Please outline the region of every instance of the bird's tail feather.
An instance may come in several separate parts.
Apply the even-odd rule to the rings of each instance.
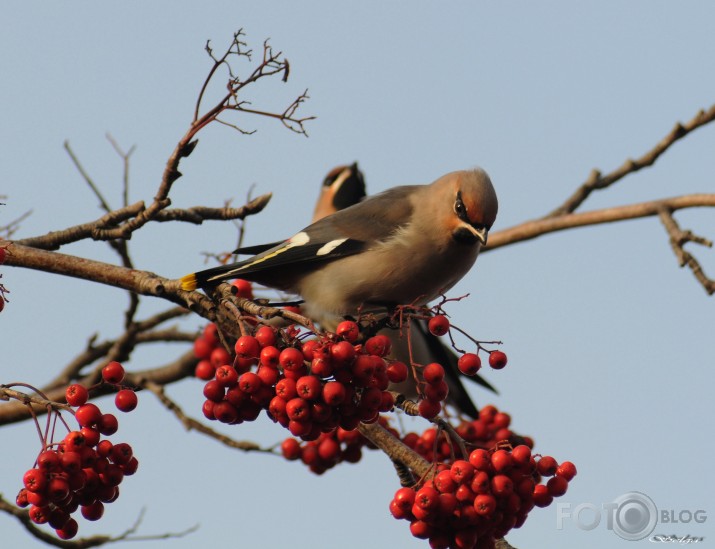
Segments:
[[[233,278],[231,272],[236,271],[236,264],[231,264],[227,265],[223,265],[186,275],[181,278],[181,290],[190,291],[196,290],[196,288],[205,286],[210,278],[212,283],[216,283],[222,280]],[[221,275],[225,273],[230,273],[223,277]]]

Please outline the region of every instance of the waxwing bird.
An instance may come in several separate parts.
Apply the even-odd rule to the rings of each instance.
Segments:
[[[358,203],[366,197],[366,189],[363,175],[356,162],[348,166],[339,166],[330,171],[323,181],[318,199],[313,214],[312,223],[338,211]]]
[[[458,368],[458,356],[440,338],[430,333],[426,321],[413,320],[410,324],[409,348],[408,338],[399,336],[394,330],[386,329],[381,332],[389,337],[393,342],[392,357],[408,364],[411,356],[417,363],[425,365],[434,362],[442,364],[445,369],[445,379],[449,387],[449,401],[461,412],[472,418],[478,417],[478,411],[461,380],[465,378],[495,393],[498,391],[485,379],[479,375],[469,376],[462,375]],[[323,181],[314,212],[312,222],[359,202],[366,196],[366,189],[363,175],[358,168],[357,163],[347,166],[339,166],[330,171]],[[394,389],[410,398],[414,397],[416,392],[413,381],[409,381]],[[249,251],[243,248],[241,252]]]
[[[467,273],[474,263],[482,246],[486,244],[489,230],[496,219],[498,204],[496,194],[488,175],[480,169],[448,173],[430,184],[395,187],[320,219],[285,241],[246,260],[187,275],[181,279],[183,289],[188,291],[234,278],[244,278],[267,286],[301,295],[305,302],[303,309],[307,316],[316,320],[355,314],[360,310],[404,304],[422,305],[445,293]]]

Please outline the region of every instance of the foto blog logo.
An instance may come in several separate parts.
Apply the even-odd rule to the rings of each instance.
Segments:
[[[578,528],[584,530],[593,530],[603,522],[608,530],[612,530],[620,537],[626,540],[635,541],[643,539],[651,535],[659,521],[662,525],[675,525],[706,522],[707,515],[704,510],[691,511],[684,509],[679,511],[664,509],[659,512],[653,501],[648,495],[634,491],[623,494],[611,502],[598,505],[591,503],[583,503],[576,505],[569,503],[558,503],[556,508],[557,516],[557,529],[563,529],[565,519],[575,523]],[[663,541],[663,537],[678,539],[674,536],[653,536],[650,541]],[[697,538],[690,538],[690,542],[702,541]]]

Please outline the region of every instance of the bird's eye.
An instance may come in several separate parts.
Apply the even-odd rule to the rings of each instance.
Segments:
[[[467,209],[462,200],[461,195],[461,191],[458,190],[456,200],[454,206],[454,210],[458,217],[466,222],[467,219]]]

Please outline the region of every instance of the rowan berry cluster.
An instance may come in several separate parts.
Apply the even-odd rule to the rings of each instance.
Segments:
[[[463,421],[455,427],[456,433],[461,437],[468,447],[489,449],[499,445],[508,444],[515,446],[523,444],[533,449],[534,443],[531,437],[519,435],[510,429],[511,419],[510,415],[500,411],[493,405],[485,405],[479,412],[479,418],[471,421]],[[454,445],[444,430],[439,431],[436,427],[430,427],[420,434],[412,432],[408,433],[401,438],[404,443],[430,462],[442,462],[449,461],[454,453]]]
[[[467,460],[457,459],[450,464],[440,463],[436,465],[433,475],[413,486],[398,489],[388,507],[395,518],[409,521],[412,536],[428,540],[432,549],[459,548],[493,549],[496,539],[502,538],[513,528],[517,528],[524,524],[528,514],[534,506],[544,507],[550,504],[554,497],[563,495],[576,472],[575,466],[568,461],[558,465],[551,456],[534,456],[527,445],[511,446],[507,445],[489,450],[481,448],[472,450]],[[551,476],[546,484],[540,484],[541,477]]]
[[[203,412],[206,418],[232,424],[255,420],[263,409],[270,418],[284,426],[295,436],[307,441],[317,440],[321,433],[332,431],[338,427],[348,431],[354,430],[360,422],[370,423],[376,421],[380,412],[392,410],[394,398],[387,388],[390,383],[404,381],[407,375],[406,367],[395,369],[384,358],[390,351],[390,339],[379,334],[360,344],[355,343],[358,333],[357,324],[348,320],[337,327],[336,333],[302,342],[293,337],[293,333],[284,331],[280,333],[268,326],[258,327],[254,334],[239,337],[235,344],[233,359],[219,343],[214,326],[209,325],[195,342],[194,353],[200,360],[196,368],[196,376],[205,380]]]
[[[282,456],[291,461],[299,460],[307,466],[311,472],[319,475],[341,463],[358,463],[362,457],[362,451],[363,447],[374,448],[371,443],[356,430],[349,431],[339,427],[331,431],[321,433],[316,440],[302,442],[294,438],[286,438],[281,445]],[[379,423],[385,423],[382,415]]]
[[[66,389],[66,401],[73,409],[79,428],[71,431],[59,442],[45,441],[33,467],[23,475],[24,486],[17,495],[16,502],[19,507],[29,507],[29,517],[36,524],[49,524],[61,539],[71,539],[78,533],[78,523],[72,516],[78,509],[85,520],[96,521],[103,517],[105,504],[113,502],[119,497],[119,486],[125,477],[134,474],[138,467],[138,461],[128,443],[114,443],[101,437],[114,435],[118,429],[118,420],[112,413],[103,413],[97,405],[88,402],[89,392],[83,385],[73,384]],[[104,383],[119,385],[124,378],[124,368],[117,362],[110,362],[102,371]],[[136,405],[136,397],[131,389],[122,389],[117,393],[116,404],[121,411],[131,411]]]

